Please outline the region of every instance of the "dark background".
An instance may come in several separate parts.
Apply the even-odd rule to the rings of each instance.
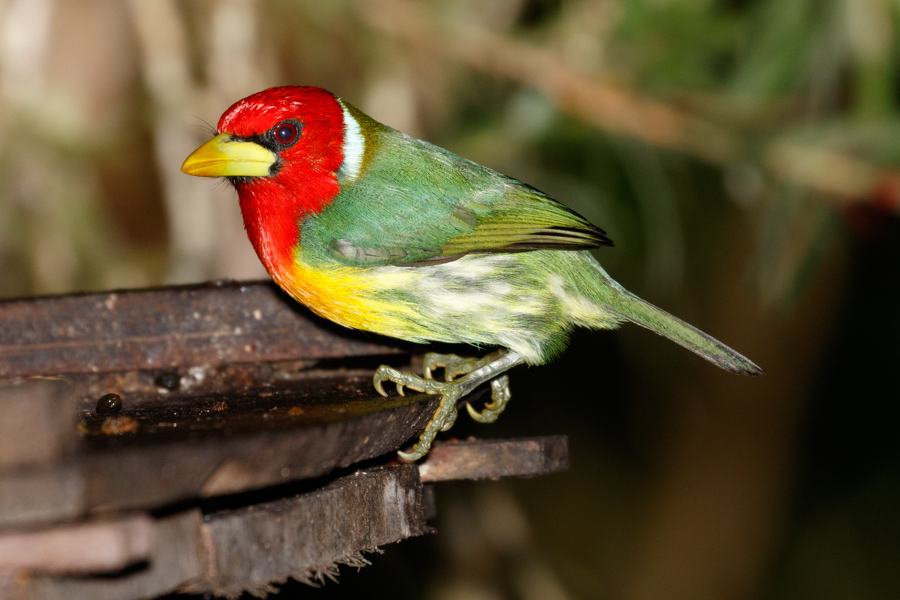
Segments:
[[[439,486],[437,535],[386,548],[363,571],[343,567],[340,584],[317,590],[291,583],[283,596],[464,599],[669,598],[900,598],[900,435],[897,391],[900,228],[900,121],[898,117],[898,5],[887,0],[662,0],[332,1],[8,0],[0,5],[0,295],[5,297],[265,276],[244,236],[234,192],[226,185],[182,175],[178,166],[233,101],[273,84],[321,85],[382,121],[544,189],[605,229],[617,244],[598,253],[608,272],[625,286],[735,347],[766,369],[759,379],[729,375],[638,327],[575,335],[568,354],[552,365],[512,373],[513,403],[497,424],[483,427],[461,417],[454,436],[570,435],[572,467],[567,473],[529,480]]]

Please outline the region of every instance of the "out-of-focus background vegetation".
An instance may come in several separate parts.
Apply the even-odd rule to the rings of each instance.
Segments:
[[[460,420],[454,435],[514,436],[569,433],[572,467],[568,473],[531,480],[441,486],[436,535],[387,548],[360,572],[344,567],[340,583],[317,590],[289,584],[283,596],[359,597],[387,593],[398,599],[900,598],[900,401],[894,379],[900,357],[900,222],[900,81],[900,4],[890,0],[344,0],[315,1],[0,0],[0,297],[265,276],[245,238],[232,189],[179,173],[180,163],[233,101],[266,87],[288,83],[325,86],[381,121],[526,181],[565,202],[604,228],[618,245],[599,254],[608,271],[627,287],[713,334],[761,364],[767,375],[754,379],[731,376],[632,325],[616,333],[577,334],[566,357],[547,368],[519,370],[511,376],[515,401],[496,425],[486,428]]]

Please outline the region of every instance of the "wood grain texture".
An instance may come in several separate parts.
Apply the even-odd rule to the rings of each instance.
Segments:
[[[281,292],[271,282],[227,283],[0,301],[0,376],[88,373],[133,369],[160,369],[201,365],[283,360],[311,360],[392,354],[399,352],[398,347],[386,339],[357,334],[314,317]]]

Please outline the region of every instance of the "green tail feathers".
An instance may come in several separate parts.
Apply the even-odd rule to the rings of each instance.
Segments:
[[[756,364],[734,350],[692,326],[619,287],[615,302],[607,308],[623,318],[657,333],[683,346],[722,368],[735,373],[747,375],[758,375],[763,372]]]

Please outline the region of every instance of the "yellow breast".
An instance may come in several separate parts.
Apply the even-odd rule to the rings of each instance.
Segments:
[[[325,266],[311,266],[297,256],[291,269],[272,274],[276,282],[294,298],[320,316],[347,327],[403,338],[409,333],[407,322],[411,308],[395,295],[390,293],[392,289],[401,289],[410,283],[411,270],[392,267],[352,267],[333,264]]]

